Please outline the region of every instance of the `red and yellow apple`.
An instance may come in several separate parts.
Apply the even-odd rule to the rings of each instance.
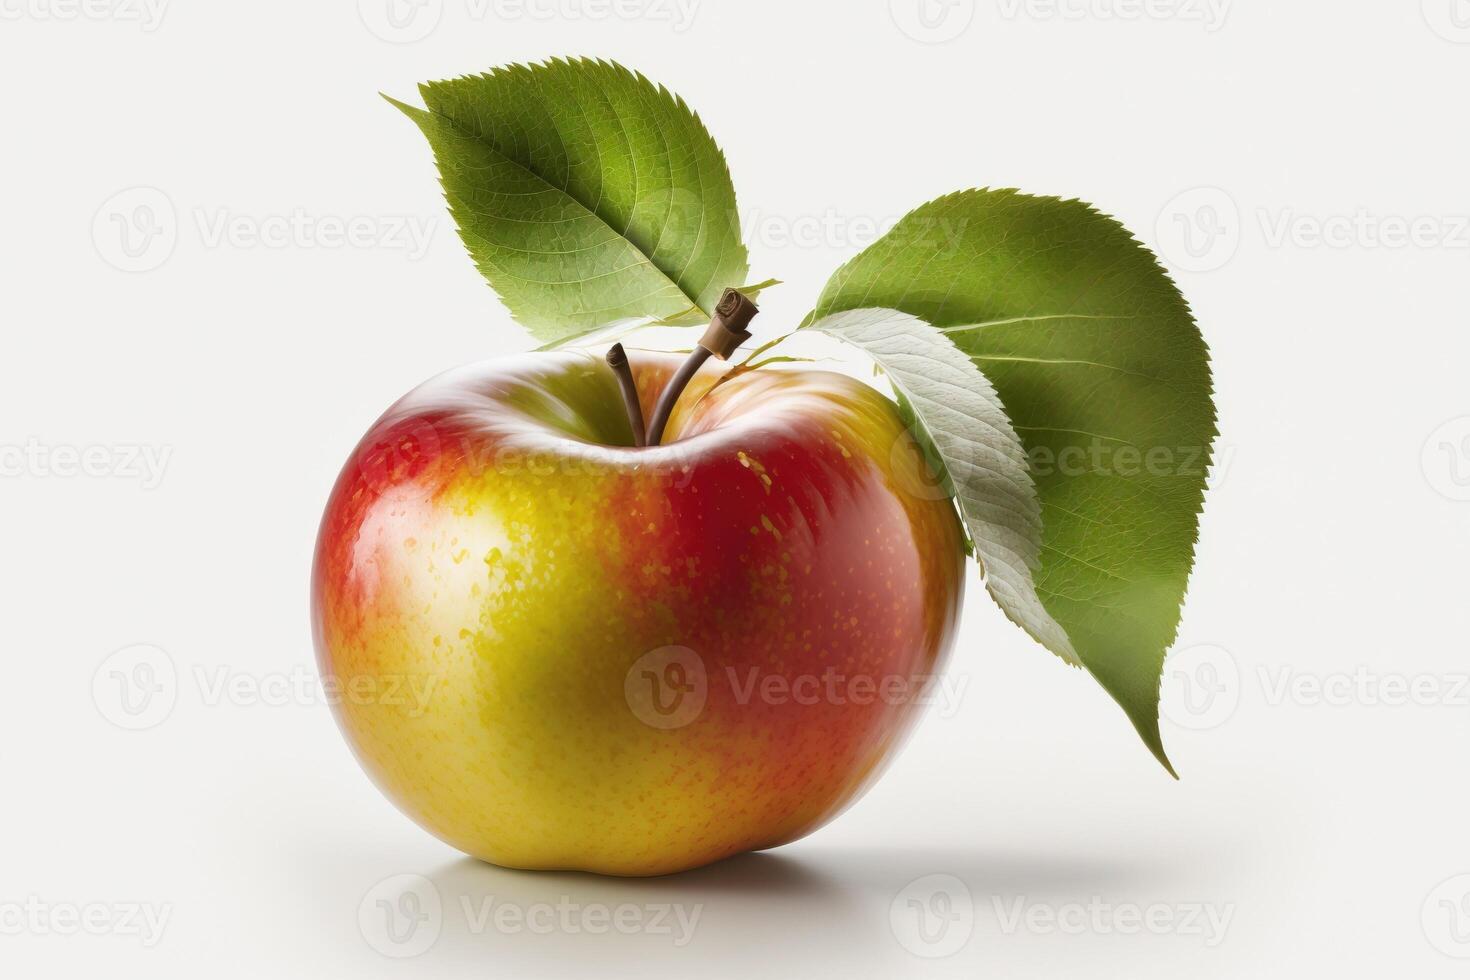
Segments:
[[[498,865],[652,876],[799,839],[835,815],[874,779],[916,717],[923,683],[936,675],[953,638],[965,576],[961,527],[947,495],[921,492],[903,466],[922,459],[894,404],[870,387],[836,373],[766,368],[739,373],[717,385],[701,374],[682,399],[661,446],[636,449],[613,370],[589,352],[523,355],[459,369],[428,382],[395,404],[365,435],[332,491],[320,530],[312,581],[314,633],[321,670],[337,692],[336,716],[354,751],[383,792],[423,827],[460,850]],[[632,362],[645,415],[677,362],[646,355]]]

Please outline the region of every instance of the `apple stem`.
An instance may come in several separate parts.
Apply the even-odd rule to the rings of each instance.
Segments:
[[[704,362],[711,355],[710,351],[701,346],[696,346],[664,388],[656,405],[648,431],[646,444],[652,446],[659,445],[673,408],[688,383]]]
[[[759,310],[750,299],[736,289],[727,288],[721,298],[705,334],[662,391],[649,424],[646,445],[658,446],[676,403],[693,376],[711,355],[727,360],[750,335],[746,328]]]
[[[606,354],[606,359],[616,378],[620,388],[634,440],[635,446],[642,447],[646,445],[646,439],[644,423],[638,391],[628,361],[627,355],[621,343],[615,343]]]

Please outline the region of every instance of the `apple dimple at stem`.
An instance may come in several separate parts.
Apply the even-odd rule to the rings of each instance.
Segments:
[[[335,486],[323,519],[313,572],[313,623],[321,669],[337,690],[367,692],[334,705],[339,724],[368,773],[397,805],[428,830],[463,851],[501,865],[637,875],[667,873],[798,838],[825,822],[861,793],[899,744],[952,640],[965,578],[958,516],[949,500],[909,492],[895,462],[915,453],[893,403],[857,381],[824,372],[757,369],[716,386],[702,374],[668,420],[668,444],[637,449],[615,372],[601,357],[557,351],[460,368],[427,383],[396,404],[366,435]],[[675,370],[673,358],[638,356],[629,362],[644,404]]]

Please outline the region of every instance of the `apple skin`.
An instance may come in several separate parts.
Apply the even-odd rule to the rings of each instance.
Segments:
[[[660,447],[635,449],[614,376],[602,359],[584,351],[528,354],[469,366],[432,379],[397,403],[366,434],[334,487],[320,529],[312,577],[312,619],[318,658],[340,727],[367,772],[392,801],[429,832],[468,854],[502,866],[637,875],[670,873],[800,838],[836,815],[874,780],[921,710],[920,683],[939,672],[956,629],[966,572],[961,529],[951,502],[915,481],[916,445],[891,401],[849,377],[819,371],[758,369],[711,388],[713,373],[696,376]],[[678,359],[635,355],[632,363],[646,415]]]

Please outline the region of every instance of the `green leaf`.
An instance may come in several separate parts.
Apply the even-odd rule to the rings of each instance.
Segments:
[[[984,574],[987,588],[1010,619],[1074,666],[1080,664],[1065,633],[1042,605],[1032,576],[1039,563],[1042,531],[1037,493],[1028,472],[1025,450],[989,380],[940,330],[920,319],[892,309],[856,309],[821,318],[805,327],[847,342],[869,354],[885,372],[907,414],[913,419],[915,437],[945,479],[937,486],[920,480],[902,479],[905,491],[939,500],[954,496]]]
[[[1194,551],[1211,447],[1217,433],[1207,349],[1184,300],[1152,255],[1121,224],[1080,202],[982,190],[957,193],[926,204],[833,275],[809,320],[860,307],[890,307],[938,325],[989,376],[1026,447],[1041,505],[1042,543],[1036,591],[1086,667],[1124,709],[1148,746],[1171,773],[1158,725],[1159,686],[1165,652],[1175,638]]]
[[[504,67],[485,74],[420,85],[427,111],[388,99],[419,125],[433,148],[449,207],[472,258],[515,316],[542,342],[565,341],[618,320],[694,317],[706,320],[723,288],[744,282],[748,273],[747,252],[741,240],[734,191],[723,156],[693,111],[667,90],[616,64],[587,60],[555,60],[541,65]]]

